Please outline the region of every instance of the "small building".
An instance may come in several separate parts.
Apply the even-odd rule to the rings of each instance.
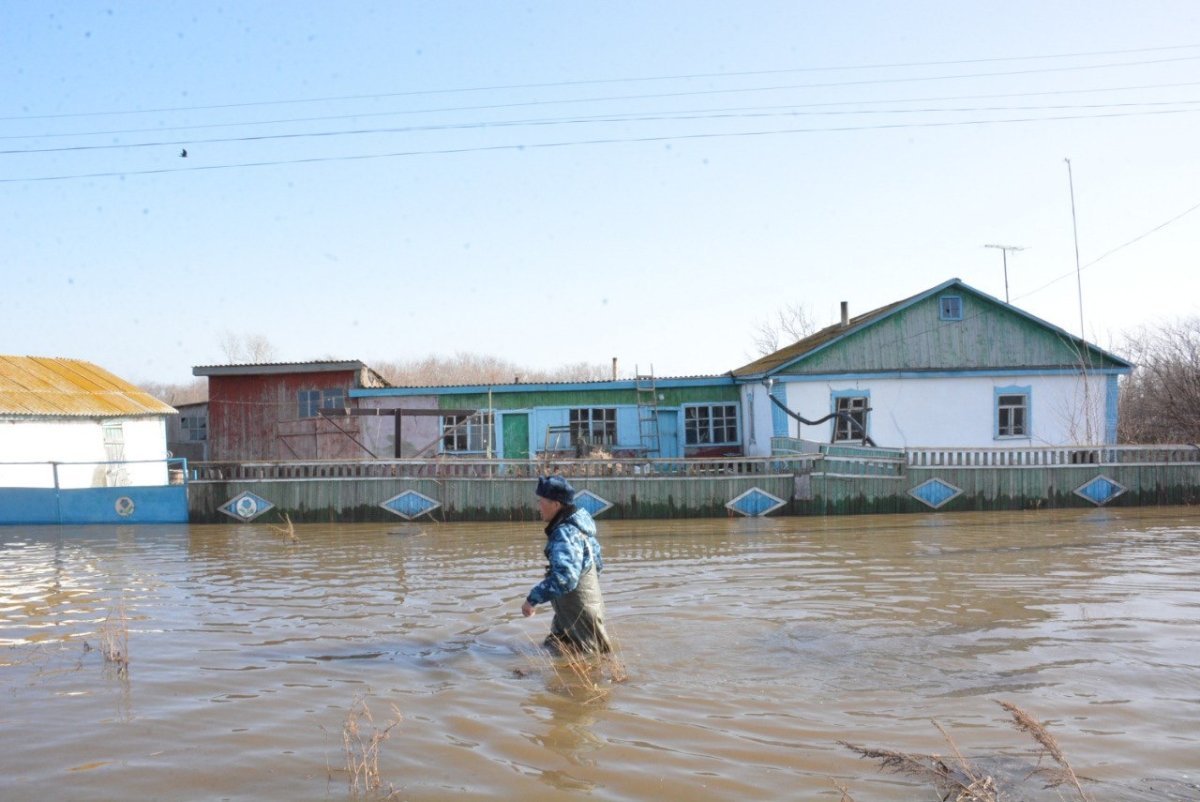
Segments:
[[[843,303],[842,321],[731,372],[741,388],[742,400],[760,431],[770,431],[776,436],[823,443],[870,443],[887,448],[926,447],[1007,448],[1115,444],[1118,418],[1118,377],[1131,372],[1132,364],[1024,311],[973,288],[956,278],[915,295],[852,318]],[[769,442],[760,438],[749,455],[769,455]]]
[[[74,359],[0,355],[0,523],[62,523],[187,521],[186,491],[182,486],[169,488],[172,478],[168,469],[165,420],[176,411],[134,385],[89,362]]]
[[[167,447],[172,456],[186,459],[190,461],[208,461],[208,401],[183,404],[175,404],[178,413],[167,418]]]
[[[193,368],[193,375],[208,377],[207,443],[209,461],[364,459],[376,456],[378,451],[364,440],[362,417],[332,418],[321,411],[354,409],[358,404],[351,391],[372,387],[387,387],[387,382],[361,361],[337,361],[199,366]]]
[[[739,390],[732,377],[728,376],[642,377],[607,381],[520,383],[426,387],[396,387],[355,390],[350,395],[362,405],[384,408],[419,408],[425,412],[403,428],[405,456],[455,456],[524,459],[549,453],[559,456],[584,456],[600,451],[619,458],[740,456],[746,447]]]

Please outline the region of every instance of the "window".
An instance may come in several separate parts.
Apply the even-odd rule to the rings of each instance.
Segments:
[[[1020,438],[1029,436],[1029,393],[1027,388],[1003,388],[996,391],[996,438]]]
[[[331,388],[323,390],[299,390],[298,395],[298,403],[299,407],[298,418],[317,417],[319,409],[342,409],[345,404],[345,391],[341,388]]]
[[[103,435],[106,459],[111,462],[124,461],[124,435],[122,423],[103,423]]]
[[[589,445],[614,445],[617,439],[615,408],[579,408],[569,410],[569,423],[571,444],[585,443]]]
[[[685,444],[691,446],[736,444],[739,440],[736,404],[719,404],[721,405],[689,406],[684,408],[685,428]]]
[[[201,416],[195,417],[181,416],[181,427],[186,436],[185,439],[193,441],[202,441],[207,439],[207,421],[205,417]]]
[[[471,415],[442,416],[442,452],[485,452],[493,441],[494,434],[492,413],[478,413]]]
[[[316,417],[320,401],[320,390],[302,390],[298,392],[299,404],[299,418]]]
[[[109,487],[129,486],[129,479],[124,463],[125,458],[123,425],[120,421],[113,423],[102,423],[105,453],[107,462],[104,466],[105,485]]]
[[[324,389],[321,393],[321,407],[327,409],[341,409],[345,407],[344,392],[343,388]]]
[[[939,299],[940,319],[945,320],[963,320],[962,298],[959,296],[943,296]]]
[[[835,417],[834,435],[833,442],[854,441],[862,441],[867,435],[868,397],[863,395],[835,396],[835,412],[839,414]]]

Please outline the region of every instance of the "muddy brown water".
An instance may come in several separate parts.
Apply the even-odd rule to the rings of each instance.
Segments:
[[[305,525],[293,544],[268,526],[0,527],[0,799],[349,800],[341,735],[352,702],[363,695],[379,727],[400,711],[402,720],[379,747],[379,777],[406,800],[839,799],[838,782],[859,802],[932,798],[924,785],[882,772],[838,741],[916,752],[950,752],[932,721],[942,725],[963,752],[1018,777],[1013,799],[1071,799],[1070,793],[1022,780],[1032,741],[1011,727],[997,701],[1011,701],[1044,722],[1096,800],[1200,799],[1200,514],[1192,508],[989,514],[599,522],[607,567],[602,581],[628,679],[588,695],[556,676],[531,645],[549,626],[548,610],[523,620],[519,602],[542,570],[541,533],[537,524]],[[129,671],[105,660],[99,647],[104,620],[122,603],[128,618]]]

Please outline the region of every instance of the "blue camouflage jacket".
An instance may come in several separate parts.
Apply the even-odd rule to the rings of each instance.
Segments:
[[[584,508],[575,508],[573,512],[558,518],[547,527],[547,543],[544,550],[548,563],[546,577],[531,590],[527,598],[530,604],[535,605],[560,597],[576,589],[580,578],[587,569],[594,565],[598,574],[603,568],[600,546],[596,538],[596,525],[590,514]]]

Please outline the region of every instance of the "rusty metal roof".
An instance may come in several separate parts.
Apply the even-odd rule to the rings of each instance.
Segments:
[[[74,359],[0,355],[0,415],[72,417],[124,417],[174,414],[175,410],[134,385],[89,362]]]

